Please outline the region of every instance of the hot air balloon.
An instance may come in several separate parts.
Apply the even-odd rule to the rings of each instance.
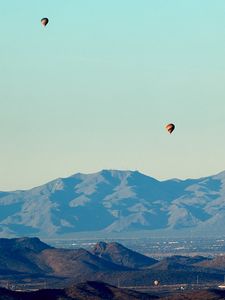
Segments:
[[[158,286],[160,283],[160,281],[158,280],[154,280],[153,283],[154,286]]]
[[[44,27],[48,24],[49,20],[48,18],[43,18],[42,17],[41,22]]]
[[[175,125],[171,123],[169,125],[168,123],[165,127],[170,134],[174,131],[175,127]]]

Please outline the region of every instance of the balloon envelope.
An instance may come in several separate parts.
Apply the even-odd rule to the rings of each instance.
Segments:
[[[42,17],[41,22],[44,27],[48,24],[49,21],[48,18],[43,18]]]
[[[175,125],[171,123],[169,125],[168,123],[165,127],[170,134],[174,131],[175,127]]]
[[[154,286],[157,286],[161,283],[157,280],[155,280],[153,283]]]

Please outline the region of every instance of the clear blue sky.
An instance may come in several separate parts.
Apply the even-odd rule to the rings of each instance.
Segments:
[[[225,0],[94,0],[19,0],[0,0],[0,135],[1,139],[0,154],[0,190],[8,190],[32,187],[46,182],[57,177],[65,177],[77,172],[93,172],[104,168],[137,170],[159,179],[197,177],[214,174],[225,169]],[[174,122],[177,130],[171,136],[166,133],[164,126],[168,122]],[[50,21],[46,29],[41,26],[40,19],[47,16]]]

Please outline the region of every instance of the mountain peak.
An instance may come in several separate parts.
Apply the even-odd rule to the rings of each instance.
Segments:
[[[19,238],[5,239],[0,239],[0,248],[14,249],[18,249],[20,248],[21,250],[26,248],[27,249],[31,250],[38,253],[39,252],[44,251],[42,250],[53,248],[48,245],[42,242],[39,238],[35,237],[29,238],[31,237],[23,237]]]
[[[207,227],[211,224],[211,228],[216,232],[221,232],[225,217],[224,205],[225,189],[225,171],[214,176],[197,179],[160,181],[136,171],[124,170],[104,170],[91,174],[83,174],[79,173],[66,178],[59,178],[41,186],[25,191],[0,193],[0,212],[1,224],[0,237],[27,235],[31,236],[38,235],[43,237],[70,234],[74,232],[102,231],[106,233],[112,232],[148,230],[182,230],[191,227],[202,232]]]
[[[138,268],[146,266],[149,266],[157,262],[157,261],[153,259],[136,252],[131,250],[116,242],[107,243],[103,242],[98,242],[95,246],[92,251],[93,253],[94,254],[108,261],[124,267],[133,268]]]

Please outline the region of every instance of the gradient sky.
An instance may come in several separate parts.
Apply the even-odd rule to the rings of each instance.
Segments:
[[[219,0],[86,0],[0,0],[0,134],[1,138],[0,155],[0,190],[10,190],[33,187],[58,177],[64,177],[79,172],[89,173],[105,169],[126,169],[137,170],[159,179],[197,177],[215,174],[225,169],[225,0]],[[175,122],[176,130],[173,135],[167,134],[164,127],[167,122]],[[47,16],[50,21],[46,29],[41,26],[40,19]]]

